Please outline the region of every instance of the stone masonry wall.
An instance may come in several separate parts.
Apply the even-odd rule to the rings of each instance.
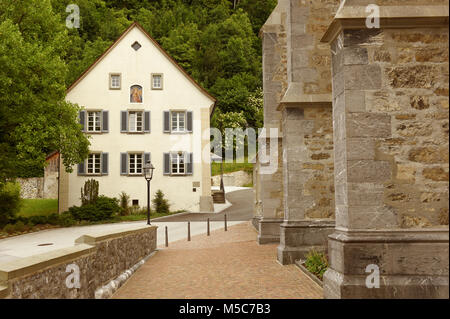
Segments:
[[[337,135],[347,133],[346,145],[337,145],[336,178],[347,178],[348,197],[343,189],[337,189],[338,207],[347,204],[351,207],[355,203],[362,203],[366,206],[352,208],[373,216],[369,225],[365,219],[361,225],[355,215],[339,226],[373,228],[418,228],[443,225],[448,225],[448,184],[449,174],[448,131],[449,120],[448,113],[448,29],[428,28],[406,30],[386,29],[378,30],[346,31],[335,42],[332,49],[336,53],[333,65],[335,105],[335,117],[345,117],[345,125],[336,128]],[[344,160],[342,146],[347,149],[348,157]]]
[[[334,218],[334,168],[332,110],[333,109],[326,107],[320,108],[304,108],[305,120],[311,123],[311,131],[304,136],[305,150],[304,155],[305,159],[302,165],[303,171],[308,174],[305,179],[304,190],[305,195],[311,196],[313,204],[305,211],[305,218]]]
[[[33,178],[18,178],[17,181],[20,185],[21,189],[20,195],[21,193],[21,198],[28,199],[32,199],[43,198],[44,190],[44,178],[42,177],[37,177]]]
[[[94,298],[95,290],[103,286],[126,270],[130,268],[142,259],[147,256],[156,249],[156,227],[149,227],[148,229],[135,232],[116,238],[109,239],[95,243],[95,246],[85,254],[74,259],[65,261],[59,264],[53,265],[11,280],[6,283],[9,285],[9,294],[8,298],[45,298],[47,299],[58,298],[72,299],[77,298]],[[75,288],[69,289],[66,285],[66,278],[71,274],[66,272],[66,267],[70,264],[76,264],[80,270],[80,288]],[[0,273],[2,268],[0,264]]]

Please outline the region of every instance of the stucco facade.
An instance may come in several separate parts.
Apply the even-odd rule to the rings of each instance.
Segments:
[[[101,110],[107,119],[102,118],[102,125],[107,121],[106,129],[93,133],[87,130],[88,121],[87,112],[84,116],[86,134],[90,135],[90,151],[107,155],[107,168],[101,157],[101,172],[92,174],[87,171],[90,164],[86,162],[83,169],[74,165],[72,174],[61,172],[60,199],[60,212],[71,206],[80,204],[80,191],[87,179],[93,178],[99,181],[99,193],[107,196],[116,197],[123,191],[130,195],[130,199],[138,202],[139,206],[143,207],[147,206],[147,184],[141,173],[132,175],[131,163],[136,162],[129,154],[142,154],[141,165],[149,156],[155,168],[151,186],[152,197],[158,189],[162,190],[171,203],[171,210],[184,210],[193,212],[212,211],[209,145],[210,116],[215,103],[214,98],[196,84],[136,22],[68,89],[66,100],[81,105],[86,112]],[[184,152],[193,156],[192,168],[188,169],[188,162],[184,167],[184,174],[176,175],[168,171],[164,153]],[[123,112],[142,111],[142,125],[146,127],[139,132],[131,132],[130,127],[124,132]],[[181,133],[168,130],[164,112],[176,111],[186,112],[181,126],[185,126]],[[131,95],[130,88],[136,85],[142,87],[142,95],[138,98],[139,103],[131,103]],[[111,89],[111,74],[120,75],[120,88]],[[152,74],[161,75],[161,88],[153,89]],[[175,121],[170,113],[169,126]],[[131,46],[137,42],[140,46],[137,50]],[[129,122],[131,113],[127,113],[127,126]],[[122,156],[128,157],[125,165]],[[191,123],[189,118],[188,113],[192,114]],[[184,161],[189,162],[188,155]],[[124,172],[124,164],[127,168]]]

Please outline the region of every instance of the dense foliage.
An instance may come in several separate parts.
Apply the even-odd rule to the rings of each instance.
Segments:
[[[152,200],[153,206],[156,213],[161,214],[169,214],[170,212],[170,206],[168,201],[165,197],[164,193],[160,190],[158,190],[155,195],[155,196]]]
[[[9,182],[4,184],[0,184],[0,227],[4,226],[14,219],[16,215],[20,208],[20,184],[16,183]]]
[[[69,171],[72,165],[82,160],[87,156],[89,143],[77,124],[78,107],[64,101],[68,68],[64,60],[70,40],[65,27],[53,10],[49,0],[30,0],[25,2],[21,1],[0,1],[0,8],[0,184],[11,178],[21,175],[20,171],[42,169],[44,165],[46,155],[53,150],[60,150],[64,157],[64,165]]]
[[[305,266],[309,271],[315,275],[321,280],[323,280],[323,276],[325,272],[328,268],[328,262],[327,257],[324,253],[315,251],[316,250],[312,250],[307,254],[305,262]]]

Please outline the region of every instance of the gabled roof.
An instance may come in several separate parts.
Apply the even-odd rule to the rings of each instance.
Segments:
[[[89,66],[66,90],[66,94],[70,92],[76,85],[84,79],[91,70],[95,68],[95,67],[108,53],[112,51],[115,47],[132,29],[137,28],[145,34],[148,38],[160,51],[181,73],[185,75],[187,79],[191,81],[203,94],[210,98],[214,102],[214,106],[211,110],[211,115],[214,111],[215,105],[217,100],[205,89],[200,85],[179,65],[159,44],[156,40],[152,38],[150,34],[137,22],[133,22],[118,38],[110,47]]]

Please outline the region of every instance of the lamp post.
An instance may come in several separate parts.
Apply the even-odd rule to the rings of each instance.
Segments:
[[[147,193],[148,197],[147,214],[147,224],[150,225],[151,225],[150,220],[150,182],[152,179],[153,175],[154,167],[150,161],[148,161],[144,166],[144,176],[147,182]]]

